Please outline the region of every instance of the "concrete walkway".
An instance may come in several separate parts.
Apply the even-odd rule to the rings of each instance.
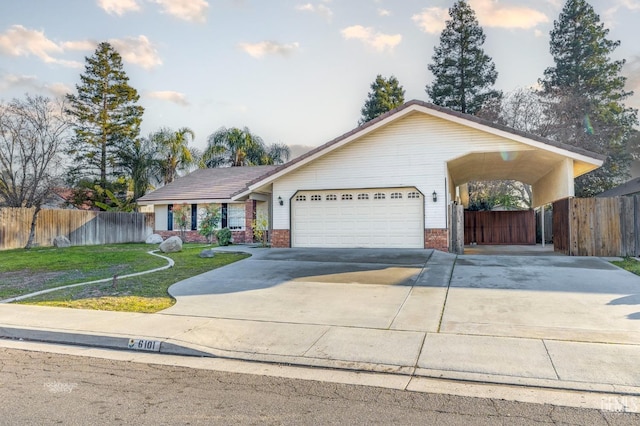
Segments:
[[[462,380],[640,395],[640,278],[596,258],[450,255],[426,250],[274,250],[245,248],[253,257],[179,283],[169,289],[178,301],[174,307],[153,315],[0,304],[0,335],[4,337],[135,350],[141,339],[149,342],[149,349],[169,354],[185,354]]]

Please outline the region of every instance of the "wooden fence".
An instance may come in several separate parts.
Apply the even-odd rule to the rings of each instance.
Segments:
[[[465,211],[464,216],[464,242],[466,246],[471,243],[493,245],[528,245],[536,243],[536,231],[535,214],[533,210],[528,210],[524,211]]]
[[[633,197],[597,198],[570,198],[558,201],[553,204],[553,234],[554,250],[568,255],[585,256],[631,256],[635,257],[640,255],[640,196]]]
[[[34,246],[51,246],[53,239],[57,236],[65,236],[70,239],[72,245],[91,245],[136,242],[143,242],[154,230],[154,214],[147,213],[99,212],[74,210],[42,210],[37,217]],[[33,209],[21,208],[0,208],[0,250],[24,247],[27,243],[33,213]]]

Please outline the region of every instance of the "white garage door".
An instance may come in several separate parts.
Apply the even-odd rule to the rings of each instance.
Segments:
[[[292,199],[292,247],[379,247],[424,248],[424,203],[422,194],[414,188],[381,188],[379,189],[306,191],[298,191]]]

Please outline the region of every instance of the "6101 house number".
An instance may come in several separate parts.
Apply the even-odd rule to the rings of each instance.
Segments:
[[[156,352],[160,352],[160,341],[149,340],[141,339],[135,339],[131,338],[128,343],[128,349],[147,351]]]

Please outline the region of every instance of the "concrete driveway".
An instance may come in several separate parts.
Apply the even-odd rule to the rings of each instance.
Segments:
[[[457,256],[429,250],[334,249],[251,249],[252,257],[174,285],[169,290],[178,304],[162,312],[167,314],[294,324],[325,325],[374,329],[520,338],[535,338],[584,342],[636,344],[640,341],[640,278],[616,267],[603,259],[555,256],[491,256],[469,255]]]

